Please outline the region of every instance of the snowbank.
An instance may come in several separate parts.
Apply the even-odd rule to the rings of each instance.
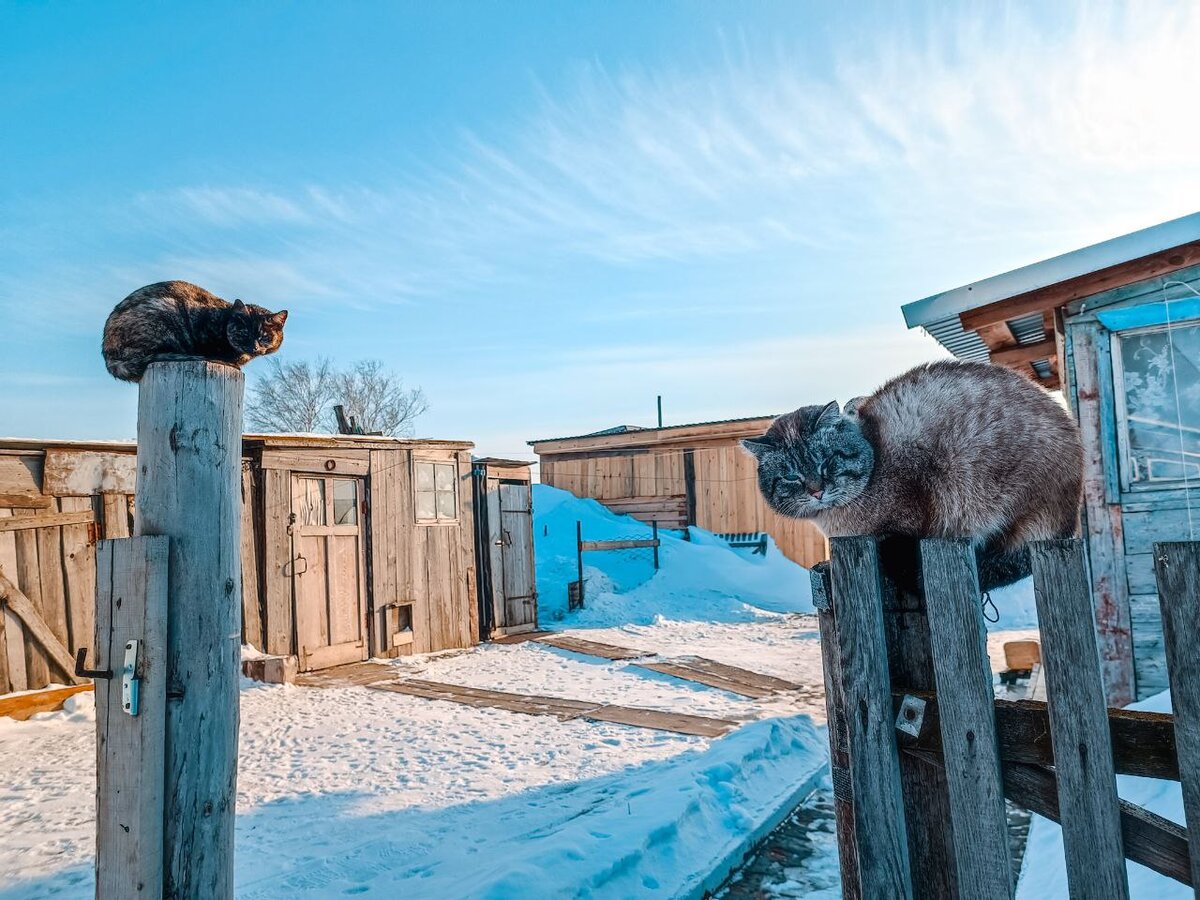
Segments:
[[[1058,824],[1035,814],[1030,829],[1026,854],[1018,887],[1018,900],[1043,900],[1068,896],[1062,829]],[[1120,797],[1180,824],[1185,824],[1181,786],[1178,782],[1131,776],[1117,776]],[[1192,889],[1130,860],[1127,865],[1131,900],[1186,900],[1193,897]],[[1127,708],[1155,712],[1171,712],[1169,692],[1163,692]]]
[[[544,625],[592,628],[651,623],[661,618],[674,621],[748,622],[773,613],[813,613],[808,571],[785,557],[770,539],[766,557],[733,550],[723,541],[698,526],[689,529],[690,542],[683,539],[683,532],[661,531],[661,569],[655,574],[649,551],[625,551],[584,554],[584,571],[588,591],[586,609],[572,613],[567,612],[567,584],[577,578],[576,523],[581,522],[584,540],[648,539],[651,528],[630,517],[614,513],[596,500],[578,498],[566,491],[543,485],[533,486],[536,563],[540,619]],[[987,626],[994,631],[1036,627],[1036,611],[1031,578],[990,592],[1000,620]]]
[[[654,571],[649,550],[585,553],[586,609],[567,613],[567,583],[577,578],[576,523],[582,523],[584,540],[611,540],[650,537],[650,527],[627,516],[617,515],[594,500],[578,498],[568,492],[543,485],[534,485],[535,544],[540,618],[543,624],[594,627],[652,623],[659,617],[673,621],[748,622],[773,613],[813,612],[808,571],[785,557],[771,541],[766,556],[738,552],[705,530],[693,526],[686,541],[682,532],[660,531],[660,571]]]

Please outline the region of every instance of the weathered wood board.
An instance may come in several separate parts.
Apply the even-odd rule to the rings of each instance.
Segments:
[[[60,497],[73,496],[88,496],[105,493],[133,494],[135,490],[136,458],[135,453],[47,449],[45,453],[43,493]]]
[[[532,638],[540,643],[546,644],[567,651],[613,660],[631,660],[653,655],[649,652],[575,637],[557,632]]]
[[[724,664],[698,656],[685,656],[650,662],[636,663],[635,667],[653,671],[728,691],[743,696],[758,699],[779,693],[802,689],[798,684],[742,668]]]
[[[687,715],[660,710],[609,705],[587,701],[513,693],[410,679],[401,681],[377,683],[370,688],[437,700],[441,700],[479,708],[493,708],[533,715],[551,715],[565,720],[579,718],[705,737],[719,737],[741,724],[733,720]]]

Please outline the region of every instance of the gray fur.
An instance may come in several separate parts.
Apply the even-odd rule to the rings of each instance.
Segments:
[[[873,395],[852,402],[850,415],[838,414],[836,404],[801,408],[777,419],[763,437],[742,442],[757,457],[759,486],[769,505],[782,515],[813,520],[827,536],[899,534],[914,537],[970,538],[979,549],[983,588],[1012,581],[1024,572],[1019,561],[1027,541],[1070,536],[1076,532],[1082,484],[1082,448],[1077,427],[1068,414],[1042,389],[1012,370],[983,363],[948,361],[922,365],[888,382]]]
[[[273,313],[262,307],[237,301],[232,304],[195,285],[180,280],[152,284],[135,291],[117,305],[106,321],[103,338],[102,353],[109,372],[118,379],[139,382],[148,364],[158,361],[203,359],[240,367],[253,358],[275,352],[282,343],[287,310]]]

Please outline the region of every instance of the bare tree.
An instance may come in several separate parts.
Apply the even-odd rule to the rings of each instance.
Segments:
[[[276,356],[266,360],[270,371],[253,381],[246,405],[246,421],[252,430],[269,433],[288,432],[306,433],[331,430],[331,412],[336,374],[329,359],[319,358],[314,362],[302,361],[283,363]]]
[[[386,369],[379,360],[363,360],[334,376],[336,402],[344,405],[347,416],[353,416],[365,432],[379,432],[390,436],[412,435],[415,419],[429,407],[421,388],[406,388],[402,379]]]
[[[412,434],[414,420],[429,407],[421,388],[406,388],[402,379],[377,360],[360,361],[345,369],[339,369],[327,358],[285,363],[273,356],[267,362],[269,371],[252,382],[246,406],[247,425],[253,430],[270,433],[287,432],[337,432],[333,406],[339,403],[364,431],[395,435]]]

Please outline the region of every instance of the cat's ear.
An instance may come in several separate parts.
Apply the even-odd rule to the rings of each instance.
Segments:
[[[743,439],[740,443],[743,448],[757,459],[761,459],[765,454],[776,449],[778,445],[775,440],[765,433],[762,437]]]
[[[288,316],[288,310],[282,310],[272,315],[267,317],[270,322],[281,327],[285,324]]]
[[[233,312],[238,313],[245,311],[245,304],[239,299],[235,299],[232,309]]]
[[[867,395],[853,398],[846,403],[843,408],[843,414],[848,417],[857,419],[859,407],[868,399]]]
[[[814,427],[817,429],[834,425],[841,417],[841,410],[837,400],[827,403],[816,418]]]

